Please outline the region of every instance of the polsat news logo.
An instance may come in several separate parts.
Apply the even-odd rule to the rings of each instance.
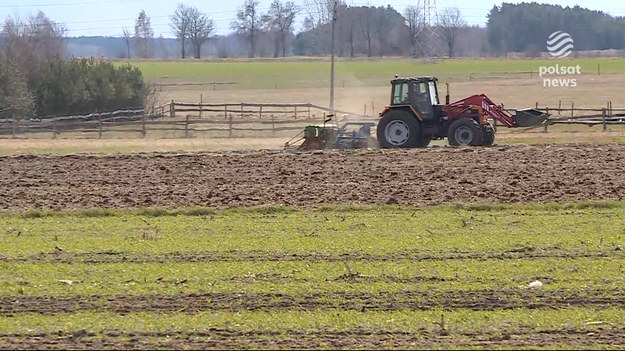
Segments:
[[[577,78],[568,78],[565,76],[577,75],[581,75],[581,65],[571,66],[556,64],[549,66],[543,66],[539,67],[539,77],[543,78],[543,87],[577,87]],[[556,58],[562,59],[570,55],[574,48],[574,41],[570,34],[563,31],[557,31],[549,35],[547,42],[547,48],[550,54]],[[557,78],[549,77],[550,76],[558,76]]]
[[[551,55],[557,58],[564,58],[570,55],[574,48],[574,41],[570,34],[562,31],[556,31],[550,35],[547,41],[547,49]]]

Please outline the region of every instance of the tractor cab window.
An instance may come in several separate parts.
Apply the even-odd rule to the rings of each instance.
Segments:
[[[413,86],[413,98],[417,104],[421,103],[425,103],[429,102],[429,99],[428,94],[429,90],[427,85],[428,84],[423,82],[421,83],[415,83]]]
[[[394,85],[393,90],[393,99],[392,104],[405,104],[409,103],[409,85],[408,83],[404,83],[402,84],[398,84]]]
[[[418,83],[414,83],[413,86],[412,97],[413,105],[422,115],[426,119],[430,119],[433,115],[433,106],[431,98],[430,87],[428,82],[420,82]]]
[[[439,99],[435,82],[430,81],[429,84],[429,91],[432,105],[440,105],[440,103]]]

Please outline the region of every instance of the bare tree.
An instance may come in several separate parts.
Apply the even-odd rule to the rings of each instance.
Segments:
[[[374,19],[372,18],[374,13],[373,8],[369,7],[361,7],[359,17],[359,26],[363,37],[367,43],[367,56],[370,57],[372,56],[372,43],[374,32]]]
[[[448,47],[449,58],[453,57],[453,49],[457,38],[460,33],[462,28],[467,26],[466,22],[463,18],[458,8],[448,8],[439,14],[438,25],[441,29],[441,33]]]
[[[385,54],[386,41],[390,41],[390,32],[392,28],[392,25],[390,17],[385,8],[371,8],[374,15],[375,32],[380,48],[380,58]]]
[[[13,57],[36,56],[40,58],[46,58],[53,59],[64,56],[65,52],[65,43],[63,38],[66,31],[65,27],[50,20],[43,12],[39,11],[36,15],[28,17],[26,21],[23,21],[18,18],[8,17],[5,21],[2,32],[6,42],[6,48],[9,55]]]
[[[337,32],[341,43],[347,43],[349,46],[349,53],[350,57],[355,57],[355,45],[357,38],[356,34],[357,28],[358,19],[353,9],[348,7],[344,5],[340,5],[338,9],[337,14],[338,19],[336,24],[337,28]]]
[[[406,8],[404,12],[404,16],[406,20],[406,23],[409,29],[410,40],[412,48],[412,56],[415,57],[417,56],[417,42],[418,44],[417,36],[422,28],[424,27],[424,23],[421,19],[421,13],[422,11],[419,7],[411,5]]]
[[[64,39],[65,27],[52,21],[42,12],[38,12],[37,15],[29,16],[25,22],[16,17],[9,17],[6,19],[2,29],[2,34],[7,61],[17,66],[19,72],[25,79],[29,88],[32,88],[36,83],[37,77],[42,70],[46,69],[48,64],[64,57],[66,52]]]
[[[275,55],[276,56],[281,47],[282,56],[286,57],[286,40],[288,35],[292,32],[294,20],[298,12],[298,9],[294,2],[290,1],[283,3],[279,0],[273,0],[270,6],[269,12],[262,18],[263,22],[266,23],[269,30],[275,33],[276,52]]]
[[[131,42],[131,36],[130,32],[127,28],[123,28],[123,37],[126,45],[127,53],[127,58],[131,58],[130,46]]]
[[[195,51],[195,58],[201,58],[201,48],[205,41],[210,38],[214,31],[214,25],[213,20],[208,18],[205,14],[201,13],[196,7],[192,7],[189,12],[189,37],[191,41]]]
[[[314,28],[317,28],[321,26],[332,22],[335,1],[339,5],[345,5],[343,0],[304,0],[304,6],[307,10],[307,18]]]
[[[237,32],[237,34],[249,40],[250,46],[249,57],[254,57],[255,53],[255,40],[261,24],[261,16],[258,10],[259,0],[245,0],[245,2],[241,8],[237,11],[237,20],[231,23],[231,28]]]
[[[154,33],[151,27],[150,19],[147,15],[144,10],[141,10],[135,23],[135,38],[136,52],[138,52],[140,57],[148,58],[153,56],[153,46],[152,48]]]
[[[174,14],[170,18],[171,22],[170,26],[177,39],[181,40],[181,56],[183,59],[186,57],[185,46],[186,39],[189,37],[190,17],[190,13],[191,9],[183,4],[179,3],[176,9]]]

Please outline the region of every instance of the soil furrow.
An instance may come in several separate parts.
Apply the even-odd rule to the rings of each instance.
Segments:
[[[483,148],[433,148],[413,150],[386,150],[298,153],[271,151],[216,153],[148,154],[98,156],[92,155],[40,156],[29,155],[0,157],[0,211],[13,211],[34,208],[71,209],[84,208],[122,208],[200,206],[225,207],[279,204],[301,207],[311,207],[331,203],[431,205],[454,202],[481,202],[514,203],[568,201],[594,199],[621,199],[625,197],[625,145],[572,145],[514,146]]]
[[[341,330],[323,330],[243,331],[211,328],[205,331],[132,332],[115,330],[96,332],[82,330],[52,333],[0,333],[0,349],[31,349],[36,348],[63,349],[162,349],[251,348],[277,348],[300,349],[325,348],[360,348],[369,349],[392,348],[418,348],[451,346],[462,347],[520,347],[535,346],[546,347],[550,346],[589,347],[595,348],[602,345],[616,347],[625,345],[625,328],[599,328],[590,330],[576,329],[556,329],[536,331],[526,328],[515,330],[486,330],[482,331],[444,330],[430,330],[422,329],[407,331],[353,329]]]
[[[501,251],[462,251],[426,252],[415,250],[396,251],[385,254],[351,253],[337,254],[308,252],[290,253],[284,252],[250,251],[237,250],[229,251],[178,252],[159,254],[147,254],[119,251],[87,252],[75,253],[66,251],[44,252],[32,255],[13,257],[0,256],[0,262],[11,263],[85,263],[90,264],[127,263],[212,262],[230,262],[305,261],[317,262],[326,261],[330,262],[355,261],[436,261],[474,259],[491,260],[522,259],[551,258],[603,258],[610,257],[621,258],[625,256],[621,251],[609,250],[596,251],[588,250],[534,249],[520,250],[513,249]]]
[[[370,311],[387,311],[407,309],[426,310],[437,308],[465,308],[475,310],[490,310],[520,308],[536,309],[545,308],[558,308],[576,306],[621,306],[625,298],[625,290],[548,290],[542,291],[520,290],[471,290],[469,291],[440,291],[422,292],[408,291],[373,293],[361,293],[339,292],[290,295],[278,293],[215,293],[164,295],[67,296],[10,296],[0,297],[0,315],[12,315],[20,313],[34,313],[47,314],[70,313],[81,311],[105,311],[119,313],[127,313],[144,311],[161,312],[180,312],[191,313],[209,310],[239,311],[243,310],[258,311],[302,309],[303,310],[328,309]]]

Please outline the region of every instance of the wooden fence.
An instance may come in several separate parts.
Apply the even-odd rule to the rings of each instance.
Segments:
[[[73,116],[44,117],[33,119],[12,120],[0,119],[0,137],[27,137],[48,132],[53,139],[65,133],[80,133],[92,137],[103,138],[115,133],[130,133],[143,137],[149,134],[158,137],[183,137],[187,138],[196,136],[219,137],[234,137],[287,136],[297,131],[301,131],[305,125],[323,123],[330,112],[329,108],[309,103],[292,104],[282,103],[185,103],[173,101],[162,106],[153,107],[149,112],[142,110],[126,110]],[[585,125],[589,126],[602,125],[605,132],[609,125],[625,124],[625,108],[613,108],[610,101],[606,107],[596,108],[563,107],[561,102],[557,108],[549,107],[539,107],[537,103],[535,108],[552,115],[542,126],[517,129],[522,132],[543,128],[546,133],[551,125]],[[339,123],[349,121],[375,122],[379,117],[355,114],[343,111],[335,111]],[[506,109],[512,113],[514,109]]]
[[[102,138],[111,133],[135,133],[143,137],[149,134],[153,134],[159,137],[183,137],[188,138],[201,133],[222,137],[247,136],[270,136],[280,132],[290,132],[301,131],[305,125],[323,123],[329,112],[328,108],[308,103],[294,104],[230,103],[221,104],[197,103],[184,103],[172,101],[171,103],[153,108],[151,112],[140,110],[132,110],[97,113],[86,115],[51,117],[23,120],[0,120],[0,136],[25,137],[41,133],[50,133],[53,139],[64,133],[87,133]],[[362,119],[367,117],[348,113],[343,111],[335,111],[343,119],[354,117]]]
[[[625,108],[614,108],[612,102],[608,101],[605,107],[595,108],[576,107],[573,101],[570,107],[562,105],[561,100],[557,107],[540,107],[537,102],[534,108],[545,113],[551,115],[544,124],[535,127],[523,128],[524,131],[540,128],[543,128],[543,132],[548,132],[549,126],[554,125],[583,125],[591,127],[601,125],[603,130],[606,131],[609,125],[625,125]],[[513,114],[517,109],[505,109]]]

